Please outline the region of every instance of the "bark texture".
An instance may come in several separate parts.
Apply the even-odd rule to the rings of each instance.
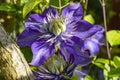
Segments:
[[[1,24],[0,25],[0,80],[35,80],[33,75],[29,67],[29,66],[26,61],[18,46],[16,45],[14,41],[11,40],[11,39],[7,34],[3,28]]]

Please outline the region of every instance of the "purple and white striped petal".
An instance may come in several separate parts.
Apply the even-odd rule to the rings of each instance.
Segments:
[[[70,55],[81,55],[81,49],[83,46],[84,45],[82,40],[79,38],[74,36],[65,40],[61,40],[60,43],[62,44],[58,45],[59,54],[60,53],[62,55],[65,60],[65,61],[69,61]]]
[[[31,46],[32,43],[37,39],[38,39],[38,38],[41,34],[38,30],[30,29],[31,28],[26,28],[21,34],[21,36],[20,34],[17,40],[18,45],[22,47],[27,46]]]
[[[81,5],[79,3],[77,4],[73,4],[75,3],[71,4],[72,5],[68,6],[62,10],[62,15],[64,18],[68,18],[69,19],[74,18],[78,19],[78,20],[82,18],[83,14],[83,10]]]
[[[33,54],[33,58],[30,64],[34,66],[39,66],[44,63],[45,60],[53,55],[54,51],[55,53],[54,43],[50,42],[48,42],[39,40],[35,42],[34,42],[31,47]]]
[[[87,30],[83,32],[78,32],[80,31],[73,32],[75,36],[79,37],[83,39],[88,38],[92,38],[96,33],[100,32],[102,35],[104,31],[103,27],[99,26],[100,25],[96,25]],[[85,27],[86,27],[86,26],[85,25]],[[101,35],[100,34],[100,36],[101,36]]]
[[[28,17],[27,22],[30,22],[41,23],[43,22],[43,16],[40,14],[32,14]],[[27,25],[26,26],[27,28]]]
[[[93,25],[88,22],[84,20],[78,20],[80,21],[72,20],[74,21],[70,20],[72,21],[68,23],[66,27],[67,30],[65,31],[70,32],[83,32],[87,31],[93,27]]]
[[[99,50],[99,46],[100,47],[99,43],[96,42],[92,40],[86,40],[84,44],[86,49],[88,49],[89,50],[91,55],[94,56],[96,56]]]
[[[41,33],[45,33],[48,32],[47,29],[47,27],[45,23],[43,22],[44,20],[43,21],[44,16],[39,14],[31,14],[25,23],[26,28],[28,28],[35,29],[41,32]]]
[[[53,9],[50,5],[49,8],[45,9],[43,13],[42,14],[44,17],[44,23],[47,23],[45,24],[50,25],[50,22],[55,18],[59,17],[59,15],[57,11],[55,9],[54,11],[54,7]]]

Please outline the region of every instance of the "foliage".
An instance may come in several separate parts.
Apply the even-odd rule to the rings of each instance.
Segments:
[[[120,45],[120,31],[118,30],[111,30],[107,32],[107,38],[111,46],[115,46]]]
[[[40,3],[40,0],[31,0],[25,4],[23,8],[23,17],[25,17],[33,8],[34,10],[34,7]]]
[[[85,20],[91,23],[92,24],[96,23],[95,22],[93,17],[91,17],[93,16],[89,14],[85,16],[84,15],[84,20]]]

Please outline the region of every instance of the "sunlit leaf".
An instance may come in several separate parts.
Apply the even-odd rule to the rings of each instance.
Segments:
[[[74,74],[71,78],[70,80],[78,80],[78,78],[77,74]]]
[[[35,6],[40,3],[41,0],[29,0],[31,1],[27,2],[23,8],[23,17],[24,17],[33,9],[34,9]]]
[[[110,30],[112,31],[108,31],[107,34],[107,39],[111,46],[113,46],[120,45],[120,30]]]
[[[94,24],[95,22],[94,17],[93,19],[92,15],[89,14],[89,15],[84,16],[84,20],[88,21],[89,23]]]
[[[85,80],[94,80],[90,77],[92,76],[86,75]]]
[[[104,75],[105,77],[108,76],[108,72],[110,71],[110,66],[107,64],[105,64],[105,68],[107,68],[103,70]]]
[[[20,4],[21,6],[28,2],[30,0],[20,0]]]
[[[107,68],[102,64],[100,63],[92,63],[95,65],[100,68],[105,69]]]
[[[94,62],[95,63],[99,63],[106,64],[110,64],[115,67],[116,67],[115,63],[111,60],[110,62],[108,59],[101,58],[97,58]]]
[[[116,56],[113,58],[113,60],[116,65],[116,66],[120,68],[120,57]]]
[[[108,59],[98,58],[95,60],[95,62],[100,63],[109,64],[109,60]]]

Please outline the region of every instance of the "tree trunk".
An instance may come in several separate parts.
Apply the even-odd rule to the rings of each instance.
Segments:
[[[7,34],[3,28],[1,24],[0,25],[0,80],[35,80],[33,75],[29,67],[29,66],[26,61],[18,46],[15,44]]]

